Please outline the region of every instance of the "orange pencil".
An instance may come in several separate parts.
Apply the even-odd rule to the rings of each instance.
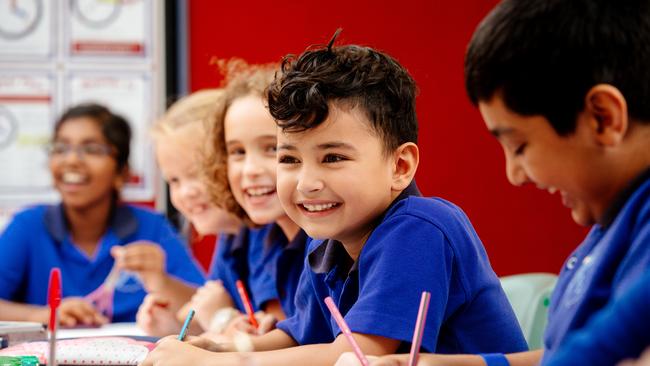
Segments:
[[[259,326],[259,325],[255,317],[252,305],[243,283],[241,280],[237,280],[236,285],[240,298],[243,304],[247,314],[249,318],[249,321],[256,330]]]

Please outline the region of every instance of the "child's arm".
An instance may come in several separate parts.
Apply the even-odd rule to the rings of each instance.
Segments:
[[[142,366],[158,366],[182,364],[221,365],[223,366],[244,364],[245,359],[255,366],[302,366],[306,364],[313,366],[330,366],[335,363],[339,355],[352,349],[344,335],[339,335],[334,342],[327,344],[319,344],[293,347],[271,351],[246,353],[211,353],[168,337],[156,347],[147,357]],[[387,354],[396,350],[400,342],[395,340],[377,336],[353,333],[356,341],[364,352],[370,354]],[[259,339],[273,337],[275,341],[281,340],[294,342],[286,333],[276,330]]]
[[[451,355],[429,354],[420,354],[418,362],[418,366],[485,366],[485,361],[479,355]],[[510,366],[534,366],[538,364],[541,359],[542,354],[542,350],[524,352],[516,353],[505,355],[509,362]],[[381,357],[371,361],[371,366],[408,366],[409,354],[400,354],[398,355],[392,355]],[[351,354],[347,353],[340,356],[335,366],[361,366],[358,360]]]
[[[59,320],[62,326],[75,326],[80,324],[87,325],[100,325],[109,322],[106,318],[94,309],[92,305],[80,298],[73,297],[63,298],[58,310]],[[30,321],[42,323],[47,323],[49,318],[49,306],[41,306],[19,303],[0,299],[0,320],[19,321]]]
[[[141,279],[147,292],[156,294],[164,298],[169,299],[171,311],[176,311],[184,304],[189,301],[192,295],[196,292],[195,288],[169,275],[166,270],[166,255],[163,249],[158,244],[149,241],[141,240],[129,244],[125,246],[117,246],[112,248],[111,253],[115,259],[116,264],[120,269],[132,271],[136,272]]]

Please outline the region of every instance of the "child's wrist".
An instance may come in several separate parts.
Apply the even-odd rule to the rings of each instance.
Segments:
[[[487,366],[510,366],[510,364],[508,360],[504,354],[500,353],[491,353],[489,354],[479,354],[480,357],[482,357],[486,365]]]

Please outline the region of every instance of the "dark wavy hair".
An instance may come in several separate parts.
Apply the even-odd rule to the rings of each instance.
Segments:
[[[474,104],[489,100],[498,93],[508,108],[522,116],[540,115],[545,117],[559,135],[567,135],[575,131],[577,115],[584,109],[584,99],[590,88],[601,83],[610,84],[619,89],[626,99],[630,117],[640,122],[650,121],[650,2],[645,0],[506,0],[500,3],[478,26],[469,44],[465,60],[465,80],[467,93]]]
[[[94,103],[86,103],[73,106],[66,110],[55,123],[53,135],[55,139],[61,127],[67,120],[78,118],[89,118],[96,122],[100,127],[102,133],[109,144],[115,148],[115,156],[118,170],[121,171],[128,166],[128,161],[130,153],[130,145],[132,134],[130,126],[127,120],[120,115],[114,113],[108,108],[102,105]]]
[[[289,55],[284,58],[279,72],[267,90],[267,96],[270,113],[283,131],[291,133],[304,131],[317,127],[327,119],[331,103],[341,103],[347,106],[360,108],[371,123],[373,130],[377,132],[383,141],[386,153],[392,151],[405,142],[417,143],[418,126],[415,108],[416,84],[405,68],[389,55],[371,48],[355,45],[332,47],[338,34],[338,30],[327,46],[307,50],[299,56]]]

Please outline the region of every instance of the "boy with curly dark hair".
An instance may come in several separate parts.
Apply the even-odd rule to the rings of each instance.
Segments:
[[[324,299],[329,296],[333,298],[351,329],[354,338],[364,353],[375,355],[407,351],[410,345],[422,290],[430,292],[431,296],[422,346],[425,351],[444,353],[516,352],[527,349],[521,330],[478,237],[465,214],[455,205],[441,198],[422,198],[413,180],[419,160],[415,106],[416,84],[406,70],[392,57],[371,48],[351,45],[333,48],[333,39],[327,47],[309,50],[296,58],[286,58],[268,93],[269,110],[279,124],[277,191],[287,215],[312,237],[295,301],[296,311],[293,316],[278,324],[278,329],[251,341],[255,352],[247,355],[254,365],[332,365],[342,353],[352,349],[325,305]],[[161,344],[145,364],[173,364],[174,354],[183,356],[186,363],[204,363],[210,360],[223,366],[243,362],[238,354],[211,354],[169,339]]]

